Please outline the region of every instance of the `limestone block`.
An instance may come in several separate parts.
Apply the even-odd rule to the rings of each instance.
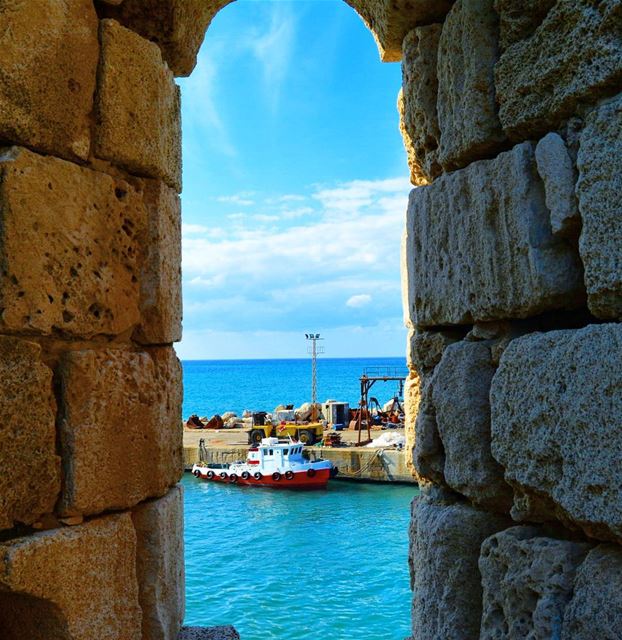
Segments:
[[[0,271],[0,329],[5,332],[22,332],[48,335],[58,333],[87,338],[98,334],[117,335],[132,329],[139,320],[138,258],[140,249],[140,237],[145,215],[140,194],[123,180],[58,159],[38,155],[15,146],[0,155],[0,251],[2,257]]]
[[[436,420],[436,413],[432,397],[432,382],[428,379],[422,386],[421,397],[414,427],[414,445],[412,449],[413,467],[419,479],[426,480],[441,485],[445,484],[444,475],[445,455]]]
[[[580,220],[576,197],[574,191],[577,177],[570,155],[562,138],[557,133],[549,133],[536,144],[535,154],[538,172],[543,181],[545,193],[545,203],[550,212],[551,226],[554,235],[577,236],[580,226]]]
[[[356,10],[372,33],[377,43],[382,61],[387,62],[400,61],[402,54],[402,43],[407,33],[417,26],[429,25],[435,22],[441,22],[453,4],[454,0],[344,0]]]
[[[499,16],[500,30],[499,46],[502,51],[517,41],[528,39],[544,19],[557,0],[522,0],[518,2],[514,0],[494,0],[494,7]]]
[[[492,454],[505,467],[505,478],[515,489],[514,517],[518,520],[544,521],[557,518],[570,527],[580,527],[588,536],[622,541],[622,472],[618,460],[622,445],[622,433],[619,427],[622,413],[622,324],[588,325],[580,330],[553,331],[542,334],[532,334],[513,340],[504,352],[491,386]]]
[[[113,20],[102,20],[100,29],[101,45],[101,56],[96,97],[96,156],[116,164],[137,175],[161,179],[177,191],[181,191],[181,134],[179,89],[175,84],[172,73],[163,61],[158,47]]]
[[[566,609],[563,622],[561,640],[618,640],[622,633],[622,592],[620,586],[620,576],[622,572],[622,552],[619,546],[611,545],[600,545],[591,551],[577,572],[572,599]]]
[[[400,121],[411,173],[411,182],[415,185],[427,184],[442,172],[438,160],[438,147],[440,135],[437,116],[437,97],[438,91],[437,70],[437,58],[438,46],[442,24],[433,24],[428,26],[416,28],[407,34],[403,43],[402,69],[403,89],[403,108]]]
[[[0,68],[2,72],[0,87],[0,139],[8,142],[22,144],[43,152],[71,159],[88,157],[90,146],[90,124],[99,48],[97,36],[97,17],[91,0],[75,0],[71,2],[4,0],[0,7]]]
[[[172,348],[155,348],[147,352],[99,351],[86,350],[70,352],[65,355],[59,367],[62,401],[60,427],[61,446],[65,477],[65,484],[60,503],[61,516],[99,513],[105,510],[129,508],[149,497],[161,496],[180,479],[182,470],[181,389],[181,370]]]
[[[137,550],[136,561],[142,619],[143,638],[150,640],[176,640],[184,617],[185,602],[184,591],[183,499],[182,485],[177,485],[161,498],[141,503],[132,511],[132,519],[137,533]]]
[[[124,0],[117,9],[110,8],[104,13],[108,17],[115,18],[123,25],[147,39],[156,43],[160,48],[164,59],[176,76],[189,76],[195,66],[198,52],[206,32],[215,14],[233,0]]]
[[[447,346],[459,340],[462,336],[459,331],[447,330],[431,331],[419,329],[411,329],[408,334],[407,355],[407,363],[410,369],[414,369],[421,373],[431,373],[440,361]]]
[[[494,155],[503,148],[505,140],[497,114],[493,70],[498,57],[498,19],[493,7],[493,0],[458,0],[451,9],[443,26],[438,49],[438,100],[437,109],[440,132],[439,162],[445,170],[460,168],[475,160]]]
[[[531,139],[550,130],[555,130],[563,120],[574,114],[582,103],[594,103],[600,98],[618,92],[622,78],[622,22],[621,18],[622,0],[607,0],[596,5],[592,0],[558,0],[531,38],[513,44],[501,56],[495,68],[496,89],[499,106],[499,117],[506,133],[513,140]]]
[[[15,521],[31,525],[41,515],[52,511],[60,490],[60,459],[56,454],[56,440],[55,423],[56,405],[52,388],[52,371],[42,363],[40,345],[7,337],[0,337],[0,444],[0,530],[12,527]]]
[[[145,182],[144,194],[147,216],[147,230],[145,242],[145,254],[140,277],[141,292],[140,296],[141,324],[134,336],[136,340],[144,344],[165,344],[181,340],[181,320],[182,312],[181,289],[181,211],[179,195],[162,183],[150,180]]]
[[[421,378],[417,373],[411,371],[405,382],[404,389],[404,406],[405,418],[404,433],[406,440],[405,444],[406,456],[406,463],[409,469],[413,470],[412,454],[415,443],[415,424],[419,408],[421,397]]]
[[[177,639],[178,640],[240,640],[240,637],[236,630],[231,626],[219,626],[206,628],[202,627],[183,627]]]
[[[489,392],[492,379],[495,372],[490,347],[484,343],[463,341],[447,347],[439,364],[435,370],[431,386],[437,427],[444,451],[444,480],[453,490],[464,495],[480,506],[504,513],[509,512],[512,502],[512,491],[503,479],[503,469],[493,458],[491,453],[490,410]]]
[[[449,504],[424,494],[414,501],[411,528],[410,562],[412,569],[413,604],[412,609],[412,634],[414,638],[424,638],[428,640],[478,640],[482,611],[482,590],[478,565],[481,543],[494,533],[510,525],[509,519],[484,512],[460,502]]]
[[[141,640],[141,611],[139,606],[135,566],[135,534],[129,513],[99,518],[78,526],[46,531],[0,544],[0,624],[3,640],[94,640]]]
[[[483,594],[483,610],[480,640],[515,640],[521,638],[538,639],[559,638],[564,611],[572,595],[576,571],[590,549],[590,544],[559,540],[547,537],[536,527],[513,527],[489,537],[482,545],[479,567],[482,578]]]
[[[576,247],[565,239],[552,235],[549,212],[544,203],[544,187],[537,173],[533,144],[523,143],[491,160],[479,161],[463,170],[441,176],[431,185],[417,188],[411,192],[407,216],[405,270],[406,308],[412,323],[420,327],[460,324],[511,318],[523,318],[550,310],[576,308],[584,302],[582,270]]]
[[[587,116],[585,126],[580,139],[580,147],[577,162],[580,176],[577,187],[582,223],[582,228],[579,245],[580,254],[585,268],[585,280],[590,311],[598,317],[615,319],[622,318],[622,208],[619,200],[622,189],[622,96],[618,96],[613,102],[604,105]]]

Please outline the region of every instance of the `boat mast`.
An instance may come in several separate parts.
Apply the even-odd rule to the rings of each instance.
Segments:
[[[311,418],[312,422],[317,422],[317,355],[324,353],[324,346],[317,346],[317,341],[324,339],[320,337],[320,334],[310,333],[305,334],[306,339],[312,343],[307,350],[311,355],[312,365],[312,373],[311,396],[312,409]]]

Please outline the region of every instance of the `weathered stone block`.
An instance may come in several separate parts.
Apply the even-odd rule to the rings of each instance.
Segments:
[[[439,364],[436,368],[432,382],[432,396],[435,409],[436,423],[444,451],[444,480],[451,488],[482,507],[505,513],[509,512],[512,502],[512,491],[503,479],[503,469],[493,458],[491,453],[490,410],[489,391],[495,370],[489,346],[480,342],[467,342],[463,341],[447,347]]]
[[[615,100],[590,113],[581,136],[577,163],[580,175],[577,187],[582,223],[582,228],[579,245],[580,253],[585,269],[585,280],[590,311],[598,317],[614,319],[622,318],[622,206],[619,201],[622,190],[622,96],[618,96]]]
[[[411,182],[415,185],[427,184],[442,172],[438,160],[438,147],[440,136],[437,114],[437,96],[438,92],[437,69],[437,58],[438,46],[442,25],[434,24],[417,28],[408,33],[403,42],[402,73],[403,83],[403,107],[400,124],[408,157],[411,175]]]
[[[432,331],[416,329],[411,329],[408,334],[407,355],[407,363],[410,369],[414,369],[421,373],[427,374],[432,372],[441,359],[445,349],[451,344],[461,339],[464,335],[458,330],[446,330]]]
[[[137,536],[137,550],[136,561],[139,590],[139,600],[142,611],[143,638],[150,640],[175,640],[180,630],[185,608],[184,583],[183,506],[183,492],[180,484],[172,489],[162,498],[142,503],[133,509],[132,516]]]
[[[421,380],[419,375],[415,372],[411,371],[405,382],[404,389],[404,407],[405,417],[404,434],[406,439],[405,448],[407,453],[406,462],[407,466],[412,470],[413,466],[412,458],[412,454],[415,443],[415,423],[419,409],[421,397]]]
[[[240,637],[236,630],[231,626],[219,626],[206,628],[202,627],[183,627],[179,635],[177,640],[240,640]]]
[[[514,0],[494,0],[494,8],[499,15],[500,31],[499,45],[501,50],[504,50],[516,42],[526,39],[531,36],[544,19],[557,0],[522,0],[518,2]]]
[[[622,552],[619,546],[609,545],[601,545],[591,551],[577,572],[572,599],[566,609],[563,622],[561,640],[617,640],[622,635],[622,590],[620,586],[620,576],[622,572]]]
[[[436,421],[436,413],[432,398],[432,383],[428,379],[423,385],[414,427],[414,445],[412,449],[413,467],[417,475],[421,479],[441,485],[445,484],[444,476],[445,454]]]
[[[157,45],[148,41],[112,20],[102,20],[100,29],[101,45],[101,55],[96,96],[96,156],[110,161],[137,175],[160,179],[176,190],[181,192],[181,137],[179,88],[175,85],[172,73],[162,60],[161,53]]]
[[[618,92],[622,81],[622,39],[621,0],[607,0],[597,3],[590,0],[558,0],[531,38],[515,43],[502,54],[495,68],[496,89],[499,106],[499,117],[506,133],[513,140],[531,139],[548,131],[557,129],[562,121],[575,113],[582,103],[593,103],[603,96]]]
[[[52,371],[42,363],[40,345],[6,337],[0,337],[0,378],[2,382],[0,394],[0,494],[0,530],[12,527],[15,522],[31,524],[41,515],[52,511],[60,490],[60,459],[56,454],[56,440],[55,421],[56,405],[52,388]]]
[[[536,527],[513,527],[489,537],[482,545],[479,567],[482,578],[483,594],[483,610],[480,640],[515,640],[521,638],[560,638],[563,614],[572,595],[576,571],[592,546],[587,544],[549,538]]]
[[[86,338],[99,334],[117,335],[132,329],[139,320],[138,260],[141,230],[144,226],[144,208],[139,194],[125,181],[57,159],[38,155],[15,146],[0,156],[0,327],[3,331],[48,334],[60,333]]]
[[[523,143],[491,160],[475,162],[463,170],[441,176],[431,185],[417,188],[411,192],[407,217],[405,270],[406,308],[412,323],[421,327],[439,325],[462,324],[499,319],[528,317],[548,310],[576,308],[584,302],[582,270],[576,247],[566,239],[554,236],[551,231],[550,212],[546,209],[543,184],[537,173],[533,144]]]
[[[453,503],[423,495],[414,501],[410,533],[411,543],[409,558],[412,572],[411,581],[413,591],[412,622],[412,637],[430,640],[478,640],[482,608],[482,592],[478,562],[482,542],[492,534],[511,525],[509,519],[492,515],[460,502]]]
[[[505,469],[505,478],[515,489],[514,517],[518,520],[545,521],[556,517],[570,527],[581,527],[591,537],[622,540],[622,472],[617,460],[622,447],[622,433],[619,428],[622,411],[622,324],[590,325],[582,330],[553,331],[545,334],[533,334],[513,340],[504,352],[491,386],[492,453]]]
[[[437,109],[440,134],[439,160],[444,169],[449,170],[462,167],[475,160],[491,156],[502,149],[505,139],[497,114],[493,70],[498,57],[498,18],[493,8],[493,0],[458,0],[449,13],[443,26],[438,49],[438,98]]]
[[[64,357],[59,368],[62,391],[60,431],[65,484],[60,504],[61,515],[88,515],[106,510],[129,508],[150,497],[161,496],[180,479],[182,471],[181,387],[181,370],[172,348],[159,348],[137,353],[111,350],[69,352]]]
[[[455,0],[344,0],[356,10],[372,33],[377,43],[381,58],[385,62],[400,61],[402,53],[402,43],[407,33],[416,27],[442,21]]]
[[[133,338],[144,344],[166,344],[181,340],[181,320],[182,312],[181,289],[181,210],[179,196],[161,182],[145,181],[143,196],[147,214],[147,228],[140,281],[140,296],[141,324]]]
[[[90,146],[90,128],[89,115],[92,110],[99,46],[97,36],[97,17],[91,0],[78,0],[60,3],[53,0],[41,0],[35,3],[18,0],[5,0],[0,7],[0,68],[2,72],[0,87],[0,141],[23,144],[41,151],[70,159],[87,159]]]
[[[160,47],[163,57],[176,76],[189,76],[195,66],[198,52],[206,31],[217,12],[233,0],[117,0],[109,4],[121,5],[105,12],[107,17],[115,18],[123,25],[147,39],[153,41]]]
[[[0,544],[0,622],[3,640],[51,640],[119,640],[141,640],[141,612],[139,606],[135,567],[135,535],[129,514],[99,518],[75,527],[56,529]]]

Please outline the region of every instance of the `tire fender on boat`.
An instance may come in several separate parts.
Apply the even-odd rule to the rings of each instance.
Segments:
[[[261,472],[257,472],[254,474],[254,478],[259,481],[260,480],[264,477],[263,476]]]
[[[285,478],[288,480],[292,480],[294,477],[294,473],[290,470],[288,470],[285,474]]]
[[[197,478],[199,478],[201,475],[201,473],[199,469],[195,469],[193,472],[193,475]]]
[[[225,472],[221,472],[220,474],[220,478],[224,480],[227,478],[227,474]]]
[[[274,472],[272,475],[272,479],[275,481],[279,481],[281,478],[281,474],[278,472]]]
[[[242,471],[241,477],[242,479],[247,480],[249,479],[250,475],[248,471],[244,471],[243,473]]]
[[[213,471],[209,469],[206,475],[208,479],[213,479],[214,475],[215,475]]]
[[[238,478],[237,474],[233,473],[229,475],[229,481],[232,483],[236,483],[238,479]]]
[[[315,469],[311,468],[307,470],[307,476],[311,478],[315,476],[316,474],[316,473]]]

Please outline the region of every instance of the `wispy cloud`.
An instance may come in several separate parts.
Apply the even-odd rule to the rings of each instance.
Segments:
[[[368,294],[358,294],[350,297],[346,302],[346,306],[353,308],[361,308],[371,303],[372,299],[372,296]]]
[[[228,203],[240,206],[251,206],[255,204],[254,200],[249,197],[253,195],[253,192],[243,192],[236,194],[216,197],[216,201],[224,203]]]

